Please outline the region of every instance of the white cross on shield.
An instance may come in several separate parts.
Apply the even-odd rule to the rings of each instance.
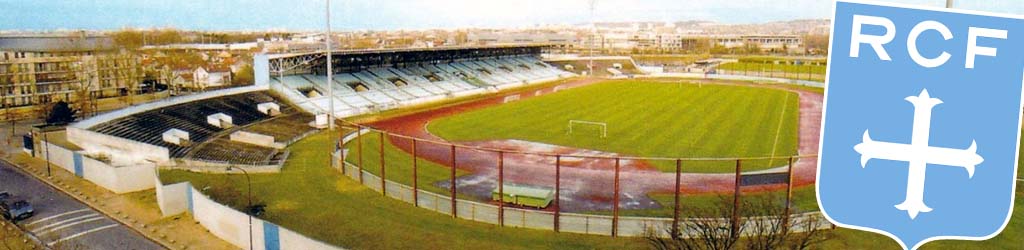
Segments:
[[[1022,89],[1024,80],[1024,18],[1006,15],[924,7],[838,1],[835,8],[830,47],[817,180],[817,193],[820,207],[825,217],[838,226],[883,234],[892,238],[906,249],[915,249],[929,242],[942,239],[983,240],[994,237],[1006,227],[1013,208],[1021,131]]]

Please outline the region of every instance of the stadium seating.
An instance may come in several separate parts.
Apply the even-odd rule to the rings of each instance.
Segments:
[[[325,113],[329,108],[328,88],[335,88],[335,111],[338,116],[352,115],[409,104],[421,103],[465,93],[479,93],[488,89],[517,86],[527,82],[535,82],[573,75],[546,64],[535,57],[522,56],[520,57],[486,58],[474,60],[463,60],[433,64],[410,64],[399,66],[383,66],[370,68],[355,72],[335,74],[329,87],[325,75],[305,74],[299,75],[273,76],[272,83],[279,83],[304,95],[305,100],[293,100],[300,107],[311,113]],[[322,97],[305,94],[314,90]],[[300,95],[291,94],[288,98],[295,98]]]
[[[273,149],[233,142],[227,139],[224,133],[233,129],[245,129],[254,124],[253,132],[264,133],[283,141],[311,130],[311,127],[299,125],[312,120],[312,116],[300,113],[289,105],[280,105],[280,115],[271,116],[260,111],[257,106],[262,103],[284,103],[265,92],[252,92],[220,97],[179,104],[135,114],[103,123],[90,128],[92,131],[168,148],[171,158],[185,158],[190,155],[194,159],[207,161],[226,162],[242,164],[260,164],[265,163],[279,152]],[[188,133],[189,144],[176,144],[164,140],[164,132],[175,129]],[[220,113],[231,117],[234,128],[221,128],[208,123],[207,116]],[[307,86],[308,81],[301,77],[285,77],[281,83],[291,86]],[[280,121],[282,125],[262,125],[266,121]],[[279,126],[269,128],[265,126]]]

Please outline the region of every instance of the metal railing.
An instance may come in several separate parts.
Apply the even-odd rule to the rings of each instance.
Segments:
[[[683,190],[712,187],[710,193],[729,194],[732,204],[730,218],[719,218],[733,228],[739,228],[739,224],[750,223],[749,218],[741,218],[741,201],[746,194],[756,194],[771,189],[785,192],[783,211],[787,222],[810,216],[821,216],[816,212],[795,213],[793,193],[794,185],[794,164],[818,157],[813,155],[724,158],[703,157],[695,158],[646,157],[591,154],[562,154],[470,146],[391,133],[361,125],[346,122],[339,127],[350,132],[342,134],[333,154],[332,165],[345,175],[384,195],[429,210],[459,218],[504,226],[612,236],[642,236],[654,229],[663,236],[676,232],[696,218],[683,218],[681,197],[697,192]],[[658,173],[672,176],[675,182],[667,192],[672,194],[672,217],[646,217],[622,216],[624,204],[622,169],[627,161],[666,161],[675,163],[674,173]],[[508,155],[552,158],[553,180],[543,186],[551,186],[554,193],[551,206],[545,209],[533,209],[491,200],[492,187],[498,197],[504,197],[503,183],[509,179],[509,170],[505,163]],[[599,160],[607,164],[614,162],[614,169],[606,169],[613,180],[583,181],[576,180],[573,185],[583,184],[596,191],[608,191],[611,202],[605,201],[594,210],[611,210],[611,215],[578,213],[585,210],[571,203],[579,199],[566,199],[564,182],[568,180],[563,170],[568,168],[567,159],[582,159]],[[682,165],[696,162],[725,162],[732,166],[731,173],[708,173],[707,176],[726,176],[728,181],[699,187],[683,185],[683,174]],[[385,139],[404,145],[411,164],[411,172],[394,173],[395,163],[386,161]],[[424,190],[418,173],[424,160],[446,167],[449,172],[446,180],[438,181],[435,177],[431,191]],[[460,178],[456,172],[462,168],[494,168],[477,186]],[[788,163],[780,167],[773,167],[769,164],[767,170],[744,171],[744,166],[753,163],[760,164],[766,162]],[[364,136],[381,142],[371,149],[365,146]],[[411,179],[402,183],[387,176],[410,175]],[[552,176],[542,176],[551,172],[527,174],[538,175],[530,178],[548,180]],[[495,157],[482,166],[480,158]],[[368,157],[374,157],[374,166],[367,165]],[[805,230],[798,226],[787,224],[795,230]],[[566,212],[566,207],[577,207],[570,212]],[[521,171],[510,175],[518,175],[522,181]],[[356,147],[350,153],[347,146]]]

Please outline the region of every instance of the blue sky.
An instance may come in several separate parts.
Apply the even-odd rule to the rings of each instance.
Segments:
[[[171,26],[186,29],[223,30],[258,30],[277,29],[310,30],[321,29],[324,25],[324,0],[145,0],[0,0],[0,30],[103,29],[165,27]],[[486,27],[521,27],[539,24],[572,24],[589,22],[589,0],[332,0],[332,24],[336,30],[363,30]],[[654,21],[709,20],[727,23],[747,23],[810,18],[826,18],[831,15],[832,1],[823,0],[598,0],[595,9],[595,19],[599,21]],[[992,11],[1024,15],[1024,4],[1017,0],[957,0],[958,8]],[[942,6],[945,0],[891,0],[894,2]]]

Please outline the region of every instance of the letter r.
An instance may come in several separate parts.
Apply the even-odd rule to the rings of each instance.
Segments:
[[[895,24],[889,19],[881,17],[857,15],[853,15],[853,22],[850,49],[850,57],[856,58],[859,57],[860,47],[864,43],[868,44],[873,48],[879,59],[886,61],[891,61],[890,57],[882,45],[891,42],[895,36]],[[885,28],[885,32],[882,36],[862,34],[862,26],[867,25],[881,26]]]

